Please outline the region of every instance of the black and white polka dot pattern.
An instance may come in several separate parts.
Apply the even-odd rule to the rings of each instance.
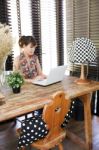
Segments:
[[[74,63],[74,62],[81,63],[91,62],[95,60],[96,56],[96,50],[95,45],[90,41],[92,40],[82,37],[81,38],[77,38],[73,43],[70,49],[69,50],[69,60]]]
[[[48,130],[46,128],[46,123],[43,121],[42,116],[37,116],[39,115],[35,116],[34,116],[30,118],[28,118],[23,121],[22,120],[21,127],[21,133],[19,137],[17,150],[19,150],[23,147],[25,147],[38,140],[45,137],[48,133]],[[73,112],[74,110],[74,106],[75,102],[73,101],[72,100],[71,105],[70,110],[69,110],[64,119],[64,121],[61,126],[62,127],[66,127],[72,117]]]
[[[24,146],[27,146],[31,143],[38,140],[39,139],[43,138],[48,134],[48,130],[46,129],[46,125],[44,121],[42,120],[41,116],[38,117],[34,116],[34,117],[27,119],[22,122],[21,129],[21,133],[19,138],[17,150],[18,150]]]
[[[66,127],[70,120],[73,116],[74,111],[75,107],[75,102],[74,99],[71,103],[71,105],[70,109],[66,115],[64,119],[64,121],[61,126],[62,127]]]

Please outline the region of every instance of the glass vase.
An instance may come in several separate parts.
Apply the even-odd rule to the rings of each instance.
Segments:
[[[3,87],[5,82],[5,72],[6,74],[5,69],[5,64],[6,60],[5,58],[2,64],[0,64],[0,91]]]
[[[6,79],[7,73],[7,71],[5,69],[6,58],[5,56],[4,61],[3,60],[1,65],[0,63],[0,89],[1,93],[6,93],[6,90],[8,86],[7,83]]]

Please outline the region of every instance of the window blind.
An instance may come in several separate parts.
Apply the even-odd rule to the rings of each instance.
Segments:
[[[90,10],[89,21],[89,26],[90,24],[89,29],[89,36],[90,38],[94,43],[96,47],[97,51],[97,56],[99,56],[99,1],[97,0],[92,1],[94,0],[90,0],[90,5],[89,12]]]
[[[66,0],[63,0],[63,17],[62,15],[63,19],[63,39],[64,43],[63,41],[64,45],[64,65],[67,65],[67,57],[68,59],[67,54],[67,41],[66,43],[67,39],[67,32],[66,27],[67,29],[66,23],[67,25],[66,16],[67,16],[66,11]]]
[[[97,53],[97,57],[95,62],[91,63],[90,62],[89,71],[89,78],[91,78],[99,81],[99,1],[97,0],[90,0],[90,5],[89,9],[90,13],[89,18],[89,36],[90,38],[94,43],[96,47]],[[92,113],[93,113],[99,116],[99,91],[97,91],[93,94],[92,105]]]
[[[97,50],[97,59],[99,56],[99,24],[99,6],[99,1],[97,0],[82,0],[84,1],[77,0],[71,1],[73,0],[67,0],[66,8],[67,12],[67,42],[68,48],[69,48],[75,38],[82,37],[86,37],[92,40],[92,41],[95,45]],[[80,68],[79,65],[74,65],[74,69],[80,72]],[[70,64],[70,67],[73,68],[73,65]],[[92,73],[96,70],[93,70],[91,69]],[[96,73],[94,73],[93,76],[96,76]]]
[[[31,31],[31,24],[30,19],[31,15],[29,14],[31,9],[29,8],[31,8],[30,1],[26,0],[24,4],[24,0],[6,0],[6,4],[5,6],[7,11],[7,15],[6,16],[8,21],[8,25],[9,24],[11,28],[12,34],[14,41],[14,46],[12,52],[13,53],[9,56],[8,57],[6,64],[6,70],[12,70],[13,66],[13,57],[17,57],[15,56],[19,55],[20,51],[18,44],[18,40],[21,35],[26,35],[26,34],[30,35]],[[25,17],[23,17],[23,12],[24,14]],[[30,11],[25,11],[28,9]],[[28,22],[28,26],[27,24]]]
[[[99,80],[99,75],[98,71],[99,65],[99,14],[98,16],[99,12],[99,1],[97,0],[90,0],[89,7],[89,13],[90,11],[89,18],[89,38],[92,40],[96,47],[97,53],[97,57],[95,62],[90,63],[89,70],[89,77],[95,79]]]
[[[56,4],[55,0],[42,0],[41,3],[41,29],[42,33],[41,31],[42,48],[42,61],[43,71],[47,74],[51,68],[56,67],[57,65],[57,47],[56,30]]]
[[[64,2],[63,4],[64,1],[63,0],[59,1],[60,0],[56,1],[56,27],[57,33],[56,31],[57,37],[57,51],[58,65],[63,65],[64,63],[64,32],[63,19],[64,19],[63,16],[63,6]]]
[[[74,14],[73,19],[73,27],[74,25],[73,29],[73,33],[74,33],[73,37],[74,41],[76,38],[85,37],[89,38],[89,0],[84,0],[82,1],[78,0],[74,0],[73,3],[73,10],[74,8],[73,12],[73,16]],[[73,74],[77,76],[81,76],[80,75],[81,66],[80,66],[76,64],[74,64],[73,67]],[[87,73],[87,69],[85,66],[84,70],[85,68],[85,74]]]
[[[6,23],[6,25],[8,21],[7,16],[7,10],[6,12],[7,8],[6,10],[7,5],[6,0],[0,0],[0,22],[2,23]]]
[[[18,41],[20,36],[23,35],[32,35],[32,29],[31,25],[32,27],[31,18],[31,1],[29,0],[25,0],[25,2],[24,4],[24,0],[7,0],[7,7],[8,17],[9,25],[10,25],[12,29],[12,33],[14,41],[13,50],[12,49],[14,57],[18,56],[20,52],[20,49],[18,45]]]
[[[36,52],[39,58],[41,65],[42,63],[42,56],[41,41],[41,20],[40,5],[40,0],[31,0],[31,10],[32,24],[32,29],[33,35],[35,38],[37,42],[37,45]]]
[[[71,45],[74,39],[74,23],[73,25],[74,21],[73,23],[74,19],[73,16],[74,18],[74,14],[73,10],[74,12],[73,0],[66,0],[66,26],[67,38],[67,42],[66,40],[67,44],[67,48],[69,48]]]
[[[63,21],[64,15],[63,16],[64,11],[64,7],[63,7],[65,2],[63,1],[65,0],[60,1],[52,0],[42,0],[40,1],[41,7],[41,32],[42,50],[42,62],[44,73],[46,70],[47,74],[50,70],[52,68],[57,67],[55,66],[60,65],[64,64],[64,19]]]
[[[19,38],[21,35],[21,18],[20,14],[21,16],[20,11],[20,1],[18,0],[16,2],[16,6],[17,10],[16,8],[17,12],[17,20],[18,30]],[[14,6],[15,8],[15,5]]]
[[[45,67],[48,68],[49,66],[49,69],[58,65],[62,65],[64,62],[64,42],[63,35],[64,37],[63,30],[64,26],[63,25],[63,5],[64,0],[60,1],[52,0],[25,0],[25,2],[24,4],[24,0],[6,0],[6,5],[7,15],[8,22],[11,27],[13,36],[15,40],[16,43],[13,48],[14,56],[15,57],[19,54],[18,41],[19,36],[24,35],[32,35],[36,38],[38,46],[36,50],[36,51],[38,54],[41,65],[42,63],[42,57],[43,59],[43,67],[45,63]],[[49,60],[48,64],[44,61],[46,60]],[[45,13],[46,15],[46,20],[45,17]],[[46,57],[45,54],[45,53],[47,53]],[[46,8],[45,6],[46,4]]]
[[[73,29],[74,35],[74,39],[76,38],[83,37],[87,37],[88,39],[89,35],[89,8],[88,10],[89,6],[89,0],[82,0],[84,1],[78,0],[74,0],[73,3],[74,10],[73,13],[74,17],[73,15],[73,22],[74,20],[73,24],[74,28]]]
[[[89,8],[88,10],[89,6],[89,0],[82,0],[84,1],[77,0],[71,1],[73,0],[67,0],[66,3],[67,19],[66,17],[67,21],[67,43],[68,51],[70,47],[75,39],[81,37],[89,37]],[[70,70],[73,70],[73,73],[77,75],[77,73],[79,77],[80,71],[80,66],[76,64],[71,64],[70,60],[69,62],[69,57],[68,55],[68,57],[69,66]]]
[[[18,23],[21,25],[17,28],[21,28],[21,35],[32,35],[33,34],[32,31],[32,17],[31,10],[32,12],[31,4],[31,0],[24,0],[26,1],[22,0],[18,0],[19,2],[17,4],[17,11]]]
[[[67,41],[68,47],[72,44],[73,40],[78,37],[86,37],[92,40],[96,47],[97,58],[96,58],[95,62],[91,62],[89,65],[88,79],[89,78],[96,80],[99,80],[99,1],[97,0],[82,0],[84,1],[77,0],[71,1],[73,0],[68,0],[66,1],[67,3],[66,7],[67,9]],[[74,75],[78,76],[80,72],[80,66],[76,64],[70,64],[70,70],[74,70]],[[99,101],[95,102],[94,100],[96,107],[97,105],[98,115],[99,113],[99,109],[98,105]],[[98,97],[96,94],[95,98]],[[98,91],[97,93],[99,93]]]

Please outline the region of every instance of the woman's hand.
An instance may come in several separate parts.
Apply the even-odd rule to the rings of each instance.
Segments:
[[[36,80],[42,80],[47,78],[47,76],[43,74],[41,75],[40,75],[32,79],[26,79],[24,80],[28,83],[31,83]]]
[[[33,79],[25,79],[25,82],[30,83],[34,82],[33,81]]]
[[[42,80],[47,78],[47,76],[43,74],[38,76],[33,80]]]

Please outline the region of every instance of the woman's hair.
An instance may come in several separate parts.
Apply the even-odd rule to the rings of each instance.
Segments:
[[[23,45],[27,46],[27,45],[31,43],[34,47],[35,45],[36,47],[37,43],[34,37],[32,36],[21,36],[19,40],[19,42],[18,42],[20,47],[23,48]]]

